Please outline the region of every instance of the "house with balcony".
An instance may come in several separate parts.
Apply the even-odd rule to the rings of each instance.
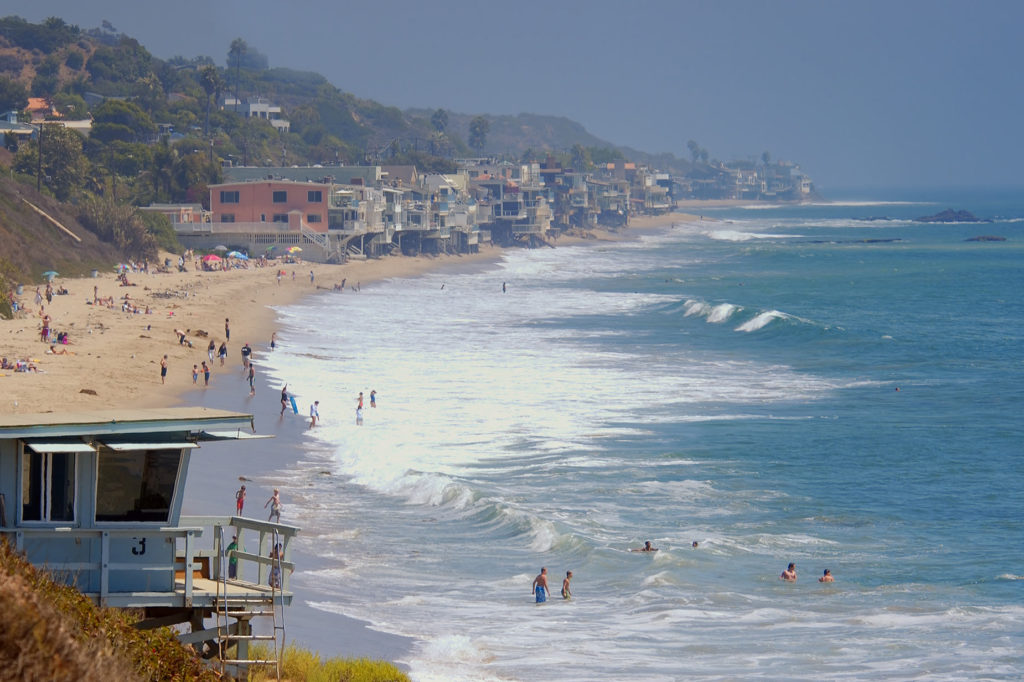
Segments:
[[[271,103],[265,98],[257,96],[251,100],[237,99],[231,95],[222,99],[222,109],[236,111],[247,118],[254,118],[266,121],[278,132],[290,132],[290,122],[284,118],[282,108]]]

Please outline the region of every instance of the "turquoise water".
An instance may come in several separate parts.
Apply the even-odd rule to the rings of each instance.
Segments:
[[[282,311],[282,350],[271,356],[271,375],[292,385],[303,404],[319,398],[324,427],[312,431],[302,465],[284,473],[296,493],[288,511],[326,567],[294,577],[319,595],[315,608],[370,620],[379,628],[418,640],[406,662],[415,679],[590,680],[766,677],[1016,679],[1024,672],[1024,492],[1022,400],[1024,396],[1024,200],[1012,192],[858,193],[828,205],[740,208],[706,211],[700,224],[667,228],[633,242],[514,252],[494,267],[388,282],[354,293],[328,294]],[[575,599],[534,605],[529,583],[544,564],[556,594],[565,570],[573,570]],[[924,225],[910,218],[963,207],[993,224]],[[355,426],[355,395],[377,389],[379,405]],[[789,561],[797,563],[798,583],[784,584],[777,576]],[[654,555],[628,552],[646,539],[662,549]],[[1007,236],[1006,242],[966,242],[970,236]],[[816,582],[825,567],[836,576],[832,586]]]

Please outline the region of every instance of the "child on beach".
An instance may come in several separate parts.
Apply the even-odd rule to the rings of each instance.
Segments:
[[[236,512],[238,516],[242,515],[244,504],[246,497],[246,485],[241,485],[240,489],[236,493]]]
[[[193,366],[192,375],[193,384],[196,385],[198,380],[198,366],[194,364]]]
[[[279,491],[278,489],[274,489],[271,497],[265,504],[264,508],[266,509],[269,504],[270,508],[270,514],[267,521],[270,521],[276,517],[276,522],[280,523],[280,514],[282,509]]]

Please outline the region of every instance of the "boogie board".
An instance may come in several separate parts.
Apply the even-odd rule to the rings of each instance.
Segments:
[[[295,396],[289,396],[290,403],[294,413],[298,415],[298,409],[296,401],[294,397]]]

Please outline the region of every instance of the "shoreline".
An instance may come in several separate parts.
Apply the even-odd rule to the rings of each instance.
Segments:
[[[345,297],[359,294],[351,289],[387,280],[463,268],[487,268],[500,261],[508,250],[484,245],[478,254],[408,257],[403,255],[337,265],[306,263],[285,266],[289,275],[276,282],[276,267],[234,271],[127,275],[137,286],[123,287],[111,276],[56,280],[71,292],[43,305],[53,318],[53,329],[71,333],[70,355],[47,355],[39,336],[39,315],[0,322],[4,353],[9,358],[36,358],[41,373],[0,371],[0,379],[7,388],[7,409],[21,413],[187,404],[239,411],[259,416],[258,432],[276,437],[247,445],[241,453],[236,444],[207,444],[192,459],[182,508],[185,515],[230,514],[240,474],[252,481],[247,512],[260,519],[261,504],[283,472],[297,464],[307,450],[303,436],[307,422],[302,412],[277,419],[279,387],[271,387],[259,368],[278,319],[277,308],[297,303],[311,294],[331,292],[343,303]],[[318,597],[314,571],[327,565],[299,539],[293,559],[311,575],[308,582],[298,574],[291,586],[296,598],[289,610],[289,640],[326,656],[371,657],[395,662],[412,652],[417,640],[372,629],[368,622],[316,609],[308,603]],[[635,218],[628,227],[615,230],[600,229],[560,237],[554,247],[627,241],[683,223],[697,223],[697,215],[675,213]],[[126,293],[141,307],[149,305],[152,313],[134,314],[89,304],[94,285],[101,297],[113,296],[118,307]],[[253,346],[257,396],[249,396],[246,378],[241,374],[239,349],[245,342]],[[230,318],[231,339],[225,364],[209,363],[206,346],[212,338],[218,346],[224,338],[223,319]],[[213,369],[209,387],[204,387],[202,372],[194,386],[191,367],[206,360]],[[159,359],[167,353],[169,369],[165,385],[160,382]],[[185,329],[193,347],[180,344],[174,330]],[[344,292],[333,292],[333,284],[347,279]],[[34,290],[27,289],[21,300],[31,305]],[[182,297],[160,298],[162,292],[182,293]]]

